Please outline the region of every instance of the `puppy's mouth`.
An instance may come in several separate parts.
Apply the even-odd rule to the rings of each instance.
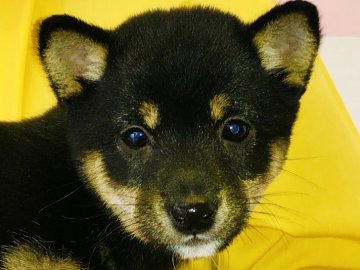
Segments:
[[[139,227],[139,231],[146,236],[148,243],[156,243],[170,250],[182,259],[189,259],[213,256],[227,246],[245,225],[247,218],[245,208],[239,206],[242,196],[239,191],[233,195],[229,192],[229,194],[225,194],[225,190],[219,194],[217,202],[212,205],[213,200],[198,200],[197,203],[179,204],[168,204],[159,196],[154,196],[149,200],[150,196],[143,196],[142,204],[138,209],[143,209],[141,223]]]
[[[192,236],[187,236],[182,239],[181,243],[174,245],[172,249],[177,254],[183,259],[190,259],[195,258],[208,257],[213,255],[217,253],[222,245],[221,241],[216,240],[200,235],[194,235]]]
[[[188,226],[179,228],[174,223],[174,219],[169,217],[167,214],[162,221],[163,228],[167,228],[163,232],[165,237],[164,238],[169,240],[164,244],[182,259],[188,259],[209,257],[214,255],[220,251],[224,247],[226,242],[229,241],[229,237],[228,233],[221,232],[224,224],[222,220],[226,218],[219,213],[214,216],[214,221],[209,225],[207,220],[204,224],[194,223],[187,224]]]

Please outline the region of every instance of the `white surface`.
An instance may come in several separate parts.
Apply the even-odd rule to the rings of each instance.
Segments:
[[[320,50],[320,54],[339,92],[356,127],[360,132],[360,37],[323,37]]]

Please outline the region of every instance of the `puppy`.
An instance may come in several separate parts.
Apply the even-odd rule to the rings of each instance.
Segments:
[[[319,44],[320,35],[317,9],[306,1],[292,1],[274,8],[250,24],[245,24],[233,15],[209,8],[197,7],[148,12],[132,18],[113,30],[105,30],[66,15],[53,16],[43,21],[39,31],[39,55],[59,105],[42,116],[17,123],[0,123],[0,242],[2,246],[1,270],[26,269],[157,269],[168,270],[188,259],[210,256],[228,246],[247,224],[249,214],[266,187],[279,171],[286,156],[292,129],[299,107],[299,99],[305,91]]]

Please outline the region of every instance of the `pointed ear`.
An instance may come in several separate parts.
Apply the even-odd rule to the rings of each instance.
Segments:
[[[109,33],[102,29],[85,23],[73,17],[65,15],[56,15],[46,19],[41,23],[39,33],[39,52],[41,61],[50,80],[55,93],[59,100],[65,100],[80,95],[83,90],[84,82],[88,84],[94,83],[100,79],[105,71],[108,51]]]
[[[252,41],[255,46],[263,68],[270,73],[282,75],[284,83],[304,90],[307,84],[315,57],[317,53],[320,39],[319,18],[317,10],[314,5],[304,1],[291,1],[274,8],[262,16],[250,25],[251,35]]]

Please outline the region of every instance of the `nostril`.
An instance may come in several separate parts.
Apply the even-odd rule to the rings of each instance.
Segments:
[[[206,213],[201,217],[203,220],[207,220],[211,218],[213,214],[213,212],[210,212]]]
[[[179,207],[174,207],[171,212],[172,215],[175,220],[180,223],[184,223],[186,220],[186,216],[187,214],[185,210]]]

